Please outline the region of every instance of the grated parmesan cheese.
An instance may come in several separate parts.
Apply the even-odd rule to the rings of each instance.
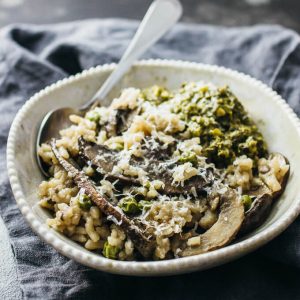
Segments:
[[[173,183],[175,184],[179,184],[183,186],[185,181],[198,174],[198,170],[197,169],[193,167],[192,163],[188,162],[181,165],[176,166],[172,171],[173,173],[172,178],[173,176]]]

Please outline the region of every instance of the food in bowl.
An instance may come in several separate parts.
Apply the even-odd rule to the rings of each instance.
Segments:
[[[75,124],[60,132],[61,138],[42,145],[39,150],[39,155],[48,166],[52,177],[39,185],[40,205],[50,211],[53,216],[46,221],[49,226],[83,245],[86,249],[100,253],[109,259],[128,260],[162,260],[200,254],[226,246],[238,236],[246,233],[261,225],[268,216],[273,202],[284,191],[289,175],[289,162],[281,153],[269,153],[264,138],[240,102],[227,86],[221,87],[201,82],[187,82],[177,90],[171,91],[158,85],[146,89],[126,88],[108,107],[98,106],[91,108],[84,117],[73,115],[69,119]]]

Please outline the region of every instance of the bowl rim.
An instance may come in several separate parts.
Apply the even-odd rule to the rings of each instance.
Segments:
[[[65,241],[61,238],[55,235],[54,230],[50,228],[39,220],[34,214],[32,208],[27,202],[23,193],[14,158],[16,140],[18,127],[28,111],[43,97],[49,94],[53,91],[63,88],[67,85],[83,79],[86,77],[113,70],[117,64],[106,64],[91,68],[80,73],[61,80],[46,87],[32,96],[20,109],[17,113],[12,123],[9,133],[7,144],[7,166],[9,179],[14,196],[18,206],[21,212],[32,229],[36,233],[47,243],[54,247],[58,252],[84,265],[100,270],[112,273],[119,274],[139,276],[168,275],[184,273],[199,270],[203,270],[232,260],[248,253],[265,244],[283,231],[293,222],[300,212],[300,197],[298,196],[293,203],[280,218],[260,232],[251,237],[233,244],[211,252],[183,258],[161,261],[149,261],[145,262],[135,261],[122,261],[112,260],[90,252],[84,248],[80,249]],[[143,67],[151,66],[158,67],[170,67],[206,71],[224,76],[230,77],[235,80],[247,83],[265,92],[279,107],[288,117],[291,122],[295,127],[300,138],[300,122],[297,116],[287,103],[274,91],[269,87],[260,81],[240,72],[220,66],[177,60],[153,59],[138,61],[134,66]]]

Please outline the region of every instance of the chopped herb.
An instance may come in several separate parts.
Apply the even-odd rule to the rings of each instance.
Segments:
[[[119,253],[120,249],[118,247],[110,245],[108,242],[105,242],[102,253],[103,253],[103,254],[106,258],[113,259],[117,259],[117,254]]]

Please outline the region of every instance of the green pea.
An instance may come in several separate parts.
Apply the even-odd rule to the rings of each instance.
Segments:
[[[244,206],[246,212],[247,211],[250,209],[250,208],[252,204],[252,200],[250,196],[248,195],[243,195],[242,198],[242,202]]]
[[[118,204],[119,207],[127,214],[136,214],[140,212],[139,206],[137,202],[134,197],[129,197],[131,196],[122,198]]]
[[[225,115],[226,113],[226,111],[221,107],[219,107],[216,111],[216,115],[217,117],[221,117]]]
[[[117,254],[119,253],[120,249],[118,247],[110,245],[108,242],[105,242],[102,253],[103,253],[103,254],[106,258],[113,259],[117,259]]]
[[[79,197],[78,203],[80,208],[84,210],[89,210],[92,205],[92,202],[89,196],[85,194],[81,194]]]
[[[178,160],[179,163],[183,164],[187,162],[191,162],[193,165],[197,165],[198,161],[197,159],[197,155],[193,152],[189,151],[182,153]]]

